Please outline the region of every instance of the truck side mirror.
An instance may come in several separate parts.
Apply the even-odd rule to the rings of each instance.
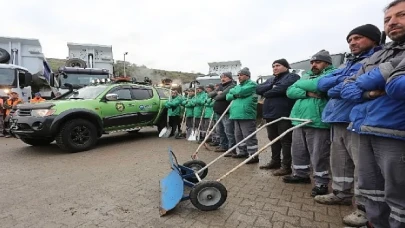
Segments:
[[[21,89],[25,87],[26,85],[26,76],[25,72],[19,71],[18,74],[19,86]]]
[[[49,83],[51,87],[54,87],[55,85],[55,74],[53,73],[52,72],[49,79]]]

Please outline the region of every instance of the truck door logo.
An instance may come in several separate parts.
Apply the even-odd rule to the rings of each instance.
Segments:
[[[118,111],[121,112],[125,110],[125,105],[122,103],[116,103],[116,105],[115,106]]]

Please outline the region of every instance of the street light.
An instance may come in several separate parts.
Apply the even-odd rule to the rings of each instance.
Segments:
[[[129,52],[125,52],[124,55],[124,78],[126,75],[126,69],[125,66],[126,68],[125,64],[126,66],[125,57],[128,53]]]

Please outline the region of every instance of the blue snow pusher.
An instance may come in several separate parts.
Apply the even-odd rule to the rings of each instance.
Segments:
[[[311,120],[282,117],[280,118],[265,124],[252,133],[234,146],[230,148],[208,164],[202,161],[197,159],[198,150],[207,138],[200,144],[200,146],[191,157],[193,160],[186,162],[182,165],[179,165],[176,157],[170,147],[168,150],[171,167],[170,173],[160,181],[160,204],[159,211],[161,217],[169,211],[175,208],[180,201],[188,200],[189,199],[196,208],[203,211],[209,211],[216,210],[224,204],[227,198],[227,190],[223,184],[219,182],[226,177],[251,160],[255,158],[273,144],[288,133],[311,122]],[[209,167],[221,158],[234,151],[239,145],[243,143],[261,130],[272,124],[273,124],[281,120],[292,120],[301,121],[302,123],[292,127],[287,130],[261,148],[256,152],[222,176],[214,181],[201,181],[207,176]],[[188,195],[184,195],[185,187],[191,187],[191,189]]]

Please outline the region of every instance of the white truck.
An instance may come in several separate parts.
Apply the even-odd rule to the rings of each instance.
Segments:
[[[76,88],[84,87],[92,83],[93,80],[111,78],[113,71],[114,64],[112,46],[92,44],[67,43],[69,56],[64,66],[60,67],[54,76],[55,80],[55,87],[57,87],[59,92],[62,94],[68,91],[68,86],[69,84]]]
[[[242,66],[242,65],[240,60],[235,60],[235,61],[213,62],[208,63],[209,66],[209,70],[208,75],[203,75],[196,78],[196,80],[199,86],[200,85],[205,86],[209,84],[216,84],[221,83],[220,76],[222,73],[227,72],[232,72],[233,78],[236,82],[238,82],[237,75],[239,70],[241,70]],[[192,86],[190,83],[190,87]]]
[[[42,52],[42,47],[38,39],[31,39],[7,37],[0,37],[0,96],[4,99],[8,99],[8,93],[12,91],[18,93],[20,98],[25,102],[28,102],[32,98],[33,92],[40,92],[44,98],[52,98],[52,91],[50,85],[51,76],[52,72]]]

